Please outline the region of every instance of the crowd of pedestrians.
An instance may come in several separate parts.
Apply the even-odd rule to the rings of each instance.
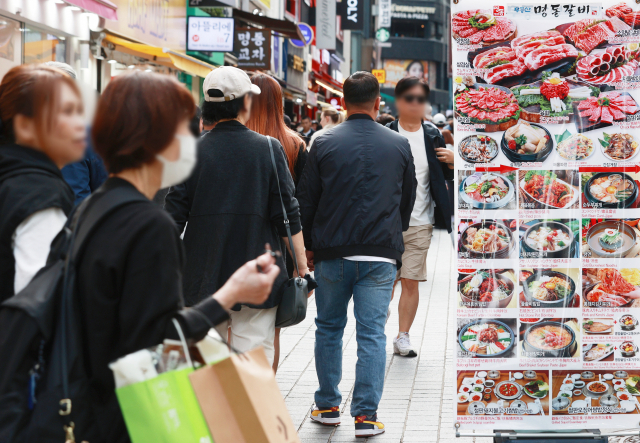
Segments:
[[[398,334],[393,340],[395,354],[415,357],[409,334],[419,304],[419,283],[426,280],[426,258],[435,225],[451,230],[451,209],[444,182],[453,176],[453,156],[441,118],[426,123],[429,86],[416,76],[400,80],[396,89],[398,116],[380,115],[380,84],[372,74],[358,71],[344,81],[343,112],[325,107],[318,123],[304,116],[299,133],[286,121],[280,84],[267,74],[249,75],[233,66],[214,69],[203,82],[203,106],[197,107],[190,93],[172,77],[146,72],[133,72],[114,78],[102,93],[90,128],[85,123],[82,97],[71,71],[64,66],[13,67],[0,82],[0,300],[7,306],[55,297],[55,290],[41,291],[45,275],[59,262],[71,263],[73,284],[74,340],[77,347],[70,372],[76,395],[75,435],[90,442],[129,442],[109,363],[123,356],[176,337],[175,319],[188,339],[199,340],[213,327],[239,353],[261,346],[276,372],[279,359],[279,332],[275,322],[289,278],[301,277],[317,292],[315,360],[319,384],[309,419],[332,427],[341,423],[342,340],[350,301],[355,312],[358,359],[351,411],[357,436],[374,436],[385,431],[377,413],[385,378],[385,328],[395,284],[401,284]],[[44,362],[56,351],[43,338],[33,367],[20,363],[31,350],[12,351],[5,369],[0,371],[0,399],[6,407],[0,413],[0,441],[58,441],[35,398],[52,396],[59,386],[35,381],[51,377]],[[5,308],[0,308],[0,325],[5,333],[13,326]],[[0,336],[0,350],[11,349],[11,333]]]

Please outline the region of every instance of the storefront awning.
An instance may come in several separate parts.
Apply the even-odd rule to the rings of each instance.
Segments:
[[[343,91],[342,84],[337,81],[330,76],[324,73],[313,72],[313,76],[317,84],[337,95],[341,97],[343,96]]]
[[[233,11],[233,17],[253,25],[262,27],[273,30],[273,31],[282,35],[283,36],[304,41],[304,37],[296,23],[286,20],[281,20],[255,14],[234,8]]]
[[[117,20],[117,6],[113,3],[107,0],[64,0],[68,3],[76,6],[86,11],[94,13],[101,17],[111,20]]]
[[[103,42],[111,43],[116,46],[116,50],[136,56],[145,58],[156,63],[174,68],[188,73],[192,75],[204,78],[210,72],[217,67],[199,60],[193,57],[171,50],[134,42],[108,33]]]

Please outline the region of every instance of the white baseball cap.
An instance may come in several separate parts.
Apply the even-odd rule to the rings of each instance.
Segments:
[[[203,90],[205,101],[212,102],[221,102],[233,100],[241,97],[250,92],[254,94],[260,94],[262,90],[256,85],[251,83],[249,76],[243,70],[230,66],[224,66],[212,70],[205,78],[203,84]],[[213,97],[209,95],[209,90],[219,90],[223,93],[223,97]]]
[[[439,124],[444,125],[446,124],[446,118],[443,114],[439,113],[433,117],[432,122],[437,125]]]

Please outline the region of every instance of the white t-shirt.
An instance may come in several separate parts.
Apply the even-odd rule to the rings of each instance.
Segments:
[[[428,165],[424,135],[424,130],[422,124],[416,132],[408,132],[402,126],[400,121],[398,127],[400,134],[406,137],[409,141],[414,161],[417,183],[416,198],[410,221],[410,226],[421,226],[434,223],[434,207],[430,189],[430,174]]]
[[[31,280],[40,269],[45,266],[50,250],[51,243],[64,226],[67,220],[65,213],[59,208],[53,207],[36,212],[24,220],[16,229],[13,235],[13,253],[15,261],[14,294],[20,292]]]
[[[396,266],[397,262],[395,259],[385,258],[386,257],[369,256],[350,256],[348,257],[344,257],[345,260],[354,261],[377,262],[383,262],[390,263]]]

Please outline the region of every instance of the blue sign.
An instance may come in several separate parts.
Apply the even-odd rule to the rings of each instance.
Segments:
[[[313,30],[308,24],[304,23],[299,23],[298,26],[304,38],[304,42],[300,40],[294,39],[290,39],[291,44],[297,47],[304,47],[310,44],[313,40],[314,35]]]

